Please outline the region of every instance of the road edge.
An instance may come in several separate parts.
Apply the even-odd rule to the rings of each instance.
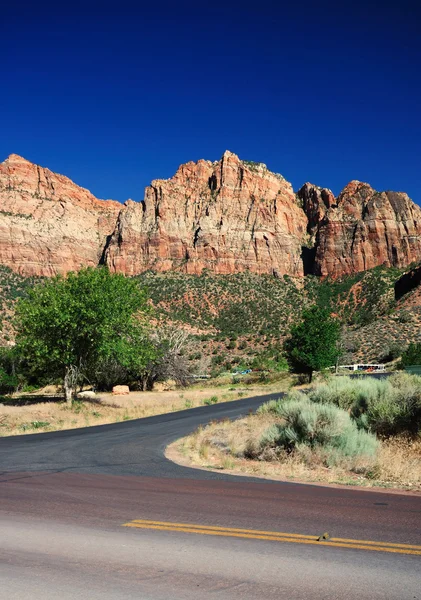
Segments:
[[[421,491],[405,490],[398,488],[390,488],[378,486],[369,487],[365,486],[349,485],[319,481],[309,481],[297,479],[287,479],[279,477],[277,479],[259,474],[241,472],[235,469],[220,469],[202,466],[198,465],[184,455],[178,450],[177,445],[184,438],[180,438],[167,445],[163,452],[166,459],[180,466],[207,472],[222,473],[230,476],[250,478],[251,477],[275,483],[289,483],[301,485],[323,487],[337,489],[360,491],[407,496],[421,497]]]

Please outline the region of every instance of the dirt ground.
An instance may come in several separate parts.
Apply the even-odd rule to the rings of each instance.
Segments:
[[[272,460],[251,460],[242,456],[245,445],[250,438],[259,439],[266,428],[277,420],[272,415],[251,415],[232,422],[228,421],[212,423],[173,443],[166,450],[166,456],[178,464],[216,471],[223,471],[230,474],[258,477],[275,480],[311,483],[333,484],[406,490],[416,493],[421,493],[421,440],[411,440],[400,438],[392,438],[381,441],[379,450],[375,463],[369,473],[364,471],[354,472],[339,466],[328,468],[315,462],[307,464],[291,455]]]
[[[250,385],[234,384],[211,385],[208,381],[184,389],[180,389],[146,392],[132,392],[128,395],[114,396],[110,393],[98,393],[94,399],[76,400],[71,408],[67,407],[62,398],[51,388],[13,398],[7,399],[7,403],[0,404],[0,436],[6,436],[76,428],[123,421],[183,410],[209,404],[238,400],[245,397],[268,394],[276,391],[283,392],[290,386],[291,382],[286,379],[282,381],[269,384],[254,384]]]

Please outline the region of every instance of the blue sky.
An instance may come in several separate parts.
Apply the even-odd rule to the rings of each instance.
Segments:
[[[11,3],[1,8],[0,41],[2,64],[0,83],[0,161],[13,152],[68,176],[102,198],[142,200],[144,188],[152,179],[171,177],[180,163],[201,158],[217,160],[227,148],[245,159],[265,162],[272,170],[282,173],[298,189],[306,180],[339,192],[352,178],[370,182],[374,188],[407,191],[414,201],[421,203],[421,119],[420,115],[421,13],[420,2],[330,2],[234,1],[218,2],[103,2],[97,5],[75,1],[71,3]]]

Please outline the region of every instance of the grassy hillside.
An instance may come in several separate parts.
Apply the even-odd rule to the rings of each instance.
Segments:
[[[336,280],[322,279],[311,276],[301,279],[288,277],[278,278],[247,273],[217,276],[207,273],[197,276],[174,273],[146,273],[139,277],[140,281],[147,286],[160,319],[182,323],[196,334],[197,360],[205,355],[211,356],[213,365],[224,365],[228,368],[240,362],[250,365],[256,357],[263,354],[266,358],[279,354],[283,340],[293,323],[297,321],[303,308],[314,303],[328,307],[343,322],[343,333],[344,361],[375,360],[385,360],[396,355],[412,341],[420,341],[418,324],[421,317],[421,302],[417,300],[408,306],[408,299],[416,290],[397,303],[394,296],[394,284],[404,271],[392,268],[379,267],[369,271]]]
[[[247,273],[217,276],[206,272],[199,276],[176,273],[145,273],[137,277],[141,285],[146,285],[160,320],[174,323],[186,328],[192,333],[193,341],[189,357],[199,370],[231,368],[235,365],[249,366],[260,358],[266,360],[279,359],[283,340],[290,328],[299,318],[304,307],[315,303],[329,308],[343,323],[344,361],[369,360],[383,360],[398,354],[412,341],[421,341],[421,295],[419,287],[396,302],[394,296],[394,284],[404,271],[391,268],[378,267],[369,271],[336,280],[322,279],[312,276],[302,279],[285,276],[281,278]],[[13,336],[10,324],[16,299],[24,295],[27,289],[40,279],[19,276],[6,267],[0,267],[0,305],[3,318],[2,343],[8,343]]]
[[[303,298],[302,282],[288,278],[278,279],[264,275],[260,276],[247,273],[217,276],[205,273],[200,276],[187,275],[176,273],[157,274],[149,272],[139,277],[140,281],[147,286],[154,304],[162,317],[182,322],[200,330],[216,333],[220,336],[246,335],[250,334],[277,335],[284,332],[297,318],[302,308]]]
[[[199,328],[210,329],[223,335],[267,334],[284,334],[297,319],[304,306],[315,303],[328,307],[346,324],[359,326],[368,324],[381,315],[394,310],[394,283],[403,271],[379,267],[366,272],[336,280],[325,279],[309,276],[304,279],[287,277],[277,278],[271,276],[246,273],[216,276],[206,273],[198,276],[175,273],[146,273],[139,277],[140,281],[148,287],[154,304],[161,315]]]

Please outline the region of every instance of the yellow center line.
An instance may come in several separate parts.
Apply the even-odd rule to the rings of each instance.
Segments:
[[[191,528],[207,530],[229,532],[247,533],[258,534],[263,534],[269,536],[273,535],[277,536],[281,535],[285,537],[301,538],[306,539],[314,539],[316,536],[305,535],[301,534],[295,534],[276,532],[257,530],[253,530],[245,529],[203,525],[195,524],[177,523],[147,520],[135,519],[130,523],[143,524],[160,525],[178,528]]]
[[[212,526],[154,521],[142,520],[138,519],[124,524],[123,526],[144,529],[174,531],[197,534],[261,540],[305,544],[377,551],[405,554],[417,555],[421,556],[421,546],[386,542],[337,538],[331,538],[319,542],[316,536],[257,530],[253,530]]]

